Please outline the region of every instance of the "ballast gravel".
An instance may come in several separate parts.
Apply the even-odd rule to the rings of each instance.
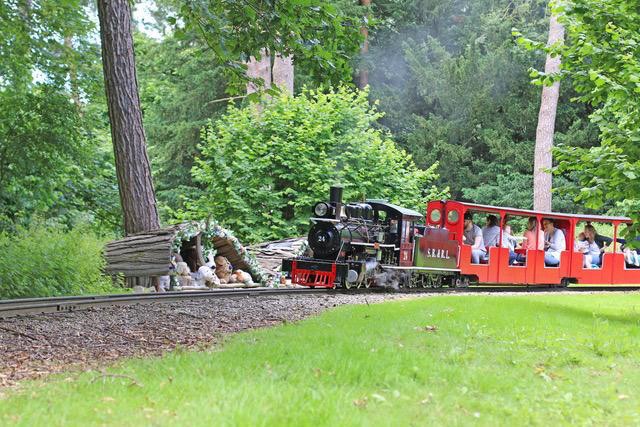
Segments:
[[[368,304],[408,297],[400,294],[388,294],[346,295],[327,295],[242,297],[104,307],[74,312],[44,314],[0,319],[0,387],[13,386],[22,380],[36,378],[64,370],[97,368],[124,357],[159,355],[176,348],[206,348],[219,342],[223,336],[239,331],[297,321],[330,308],[346,304]]]

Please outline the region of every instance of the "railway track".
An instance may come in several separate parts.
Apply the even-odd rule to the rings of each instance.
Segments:
[[[500,293],[509,292],[529,293],[544,292],[617,292],[640,291],[640,286],[605,286],[571,287],[566,288],[538,286],[534,287],[512,286],[474,286],[465,288],[413,288],[396,290],[383,288],[335,289],[267,288],[235,289],[229,289],[183,292],[173,292],[142,294],[118,294],[81,296],[0,300],[0,318],[47,313],[68,312],[106,306],[144,304],[163,302],[172,302],[188,300],[226,298],[249,298],[270,296],[351,293],[377,293],[386,292],[408,294]]]

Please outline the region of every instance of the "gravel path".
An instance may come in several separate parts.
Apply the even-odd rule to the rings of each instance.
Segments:
[[[24,379],[32,379],[71,368],[82,369],[99,366],[123,357],[157,355],[180,346],[191,348],[205,347],[219,342],[223,335],[248,329],[275,325],[284,322],[296,321],[330,308],[345,304],[375,303],[408,296],[391,294],[286,296],[251,298],[229,298],[100,308],[68,313],[57,313],[0,319],[0,387],[11,386]]]

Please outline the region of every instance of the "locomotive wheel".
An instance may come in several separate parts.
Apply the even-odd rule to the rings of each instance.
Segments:
[[[455,276],[451,278],[450,286],[453,288],[458,288],[462,287],[462,278],[458,276],[456,278]]]
[[[442,281],[440,277],[436,275],[429,275],[429,284],[431,288],[441,288],[443,285]]]

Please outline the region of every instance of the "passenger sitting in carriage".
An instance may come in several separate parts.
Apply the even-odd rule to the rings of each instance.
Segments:
[[[523,235],[524,239],[522,245],[523,248],[527,250],[544,250],[544,232],[542,229],[538,230],[538,226],[537,222],[536,217],[529,217],[527,227]]]
[[[583,267],[586,268],[599,267],[600,263],[600,251],[598,246],[593,239],[588,238],[585,232],[581,232],[578,236],[574,246],[574,250],[583,254]]]
[[[521,248],[527,251],[532,250],[544,250],[544,233],[542,229],[539,229],[536,217],[529,217],[527,227],[523,234],[523,240],[521,246]],[[519,253],[516,256],[515,261],[519,263],[526,263],[526,255]]]
[[[561,252],[566,250],[566,240],[563,232],[559,229],[555,228],[554,220],[549,218],[544,218],[542,222],[544,230],[544,235],[545,265],[555,267],[559,266],[560,262]]]
[[[479,226],[473,223],[473,216],[471,212],[466,212],[464,215],[464,243],[472,247],[471,257],[472,257],[471,263],[477,264],[480,262],[480,258],[486,256],[486,251],[483,239],[483,233]]]
[[[627,247],[626,242],[622,238],[617,240],[623,242],[622,248],[624,255],[626,266],[628,268],[640,268],[640,248],[633,249]],[[638,236],[633,240],[640,241],[640,236]]]
[[[583,265],[584,263],[585,268],[593,268],[591,267],[599,268],[601,265],[601,247],[597,244],[596,237],[597,233],[595,229],[592,225],[588,224],[584,228],[582,235],[584,235],[586,243],[586,250],[585,255],[589,255],[589,260],[585,259]]]
[[[494,215],[488,215],[486,219],[486,226],[482,230],[483,239],[485,246],[489,247],[498,246],[499,239],[500,235],[500,228],[498,224],[498,218]]]

